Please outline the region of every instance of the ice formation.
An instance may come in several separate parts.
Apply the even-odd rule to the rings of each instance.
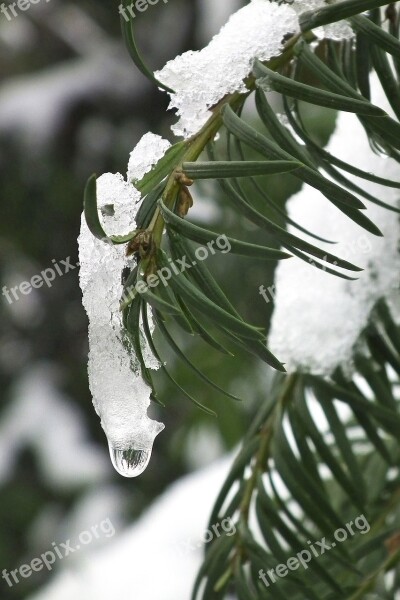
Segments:
[[[139,193],[133,186],[126,182],[120,173],[115,174],[107,173],[99,178],[97,183],[100,202],[99,207],[101,211],[105,230],[108,235],[125,235],[135,229],[135,218],[137,211],[137,204],[141,198]]]
[[[264,61],[282,53],[284,39],[289,35],[300,32],[298,18],[301,13],[326,5],[324,0],[297,0],[289,4],[279,4],[265,0],[252,0],[249,4],[232,15],[227,23],[202,51],[189,51],[168,62],[160,71],[155,74],[159,81],[176,91],[171,96],[170,108],[175,108],[180,119],[172,128],[176,135],[189,137],[198,131],[205,123],[211,114],[209,109],[226,95],[235,92],[247,92],[244,81],[251,71],[254,58]],[[316,30],[317,35],[334,39],[348,38],[354,34],[345,21]]]
[[[275,306],[269,339],[269,347],[285,364],[289,371],[301,370],[319,374],[330,374],[337,366],[351,364],[354,349],[361,333],[367,324],[372,310],[377,301],[383,297],[398,303],[398,295],[400,264],[399,246],[400,236],[399,215],[368,202],[368,216],[383,231],[384,237],[379,238],[368,233],[356,225],[339,211],[315,189],[306,186],[290,199],[287,206],[289,216],[323,237],[340,242],[332,249],[337,255],[351,261],[364,269],[357,281],[346,281],[321,271],[299,260],[282,261],[277,269],[276,280]],[[327,147],[329,152],[347,162],[376,175],[400,181],[400,165],[392,159],[372,153],[365,131],[355,116],[348,113],[341,113],[335,131]],[[382,186],[345,174],[375,197],[392,205],[400,206],[400,190]],[[387,101],[376,77],[372,80],[373,102],[389,112]]]
[[[158,135],[149,132],[143,136],[139,142],[130,154],[127,176],[128,181],[140,181],[146,173],[150,171],[153,166],[163,157],[170,146],[169,142]]]
[[[83,214],[79,239],[80,271],[80,283],[83,294],[83,303],[89,318],[89,382],[94,404],[109,442],[111,458],[116,469],[125,476],[139,475],[147,465],[156,435],[164,428],[163,424],[149,418],[147,412],[150,402],[150,389],[141,377],[139,363],[132,351],[131,343],[123,329],[119,301],[122,293],[121,272],[128,263],[123,245],[112,245],[96,239],[89,231]],[[135,229],[135,218],[141,197],[139,192],[119,174],[106,173],[97,179],[97,193],[99,216],[107,235],[125,234]],[[136,176],[131,158],[131,175],[137,179],[161,158],[159,148],[165,148],[167,143],[157,136],[147,137],[147,153],[138,168]],[[159,368],[158,364],[145,343],[142,348],[147,368]]]

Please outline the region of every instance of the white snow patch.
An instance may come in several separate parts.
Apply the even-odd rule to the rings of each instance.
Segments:
[[[130,184],[126,182],[120,173],[115,174],[107,173],[97,179],[98,199],[98,204],[102,212],[106,235],[126,235],[135,229],[135,219],[138,209],[137,205],[141,199],[140,193]],[[113,207],[109,214],[105,209]]]
[[[211,114],[209,109],[225,96],[236,92],[245,93],[247,89],[244,80],[250,74],[255,57],[264,62],[280,54],[283,49],[283,43],[287,36],[300,32],[298,18],[300,14],[310,9],[325,5],[324,0],[297,1],[290,5],[262,0],[252,0],[249,4],[232,15],[227,23],[202,51],[189,51],[168,62],[163,68],[155,74],[160,81],[176,91],[171,94],[170,108],[175,108],[180,119],[171,129],[179,136],[189,137],[194,134],[204,125]],[[346,24],[339,24],[333,28],[329,26],[320,29],[317,33],[322,37],[331,37],[338,40],[353,34]]]
[[[170,148],[171,144],[160,136],[149,132],[143,136],[139,142],[130,154],[127,176],[128,181],[140,181],[165,154],[168,149]]]
[[[400,238],[399,218],[397,214],[366,201],[368,206],[367,216],[383,231],[384,237],[380,238],[367,233],[339,211],[316,190],[306,185],[301,191],[290,199],[287,206],[289,216],[323,237],[340,242],[334,247],[318,243],[322,247],[364,268],[357,281],[346,281],[318,270],[302,261],[295,259],[281,262],[276,272],[276,302],[269,339],[269,347],[286,365],[289,372],[303,370],[318,374],[330,374],[337,366],[351,363],[355,345],[362,331],[367,324],[372,309],[380,298],[392,298],[395,289],[398,303],[398,274],[400,270],[399,242]],[[334,133],[327,147],[328,151],[342,160],[379,176],[400,181],[400,166],[395,160],[372,153],[365,131],[355,116],[348,113],[341,113]],[[345,174],[377,198],[391,205],[399,206],[400,191],[379,185]],[[372,78],[373,102],[389,112],[387,101],[376,77]]]

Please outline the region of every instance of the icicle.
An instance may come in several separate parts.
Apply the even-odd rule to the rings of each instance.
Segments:
[[[126,477],[138,477],[145,469],[149,462],[155,437],[164,429],[164,425],[149,418],[147,414],[151,390],[142,378],[139,363],[134,353],[129,337],[123,327],[119,304],[122,291],[121,273],[126,266],[131,266],[125,255],[125,246],[107,244],[95,238],[90,232],[83,214],[79,239],[80,271],[80,283],[83,294],[83,303],[89,318],[89,353],[88,376],[94,405],[108,440],[112,464],[119,473]],[[97,189],[99,217],[107,234],[123,235],[135,229],[135,219],[141,198],[139,192],[119,174],[108,173],[97,179]],[[161,158],[160,149],[167,150],[168,142],[148,133],[138,144],[146,148],[146,156],[141,158],[140,165],[136,160],[138,153],[134,150],[131,156],[129,171],[132,178],[139,179]],[[160,366],[147,346],[140,325],[144,360],[147,368],[156,369]],[[150,311],[149,318],[150,328],[153,327]]]

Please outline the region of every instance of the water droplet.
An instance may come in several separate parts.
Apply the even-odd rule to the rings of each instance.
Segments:
[[[288,128],[290,127],[290,124],[287,116],[286,113],[277,112],[276,115],[278,119],[282,125]]]
[[[136,477],[143,473],[147,466],[150,460],[152,449],[133,449],[121,450],[115,449],[110,443],[109,445],[110,455],[113,466],[120,475],[130,478]]]
[[[263,91],[267,93],[275,91],[274,90],[273,85],[270,77],[266,76],[257,79],[257,84]]]

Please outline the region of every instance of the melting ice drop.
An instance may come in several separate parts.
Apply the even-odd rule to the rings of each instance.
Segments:
[[[125,477],[131,478],[139,476],[146,468],[151,458],[152,448],[148,449],[135,449],[119,450],[115,448],[109,443],[109,448],[111,460],[114,467],[119,474]]]
[[[124,247],[120,246],[111,246],[94,237],[88,227],[83,214],[79,239],[80,277],[84,305],[89,318],[89,356],[88,367],[89,383],[94,405],[109,443],[112,463],[119,474],[129,478],[138,476],[145,470],[149,462],[155,437],[162,431],[164,425],[150,418],[147,413],[151,402],[151,388],[141,375],[141,363],[125,330],[119,305],[122,289],[120,273],[127,265]],[[119,234],[134,228],[134,216],[127,207],[137,206],[141,195],[120,175],[107,174],[97,179],[97,193],[99,218],[105,221],[100,210],[109,205],[114,205],[115,231]],[[160,365],[151,354],[151,348],[144,345],[142,349],[146,368],[157,369]],[[144,337],[140,324],[138,336]],[[150,331],[153,325],[150,318]]]

